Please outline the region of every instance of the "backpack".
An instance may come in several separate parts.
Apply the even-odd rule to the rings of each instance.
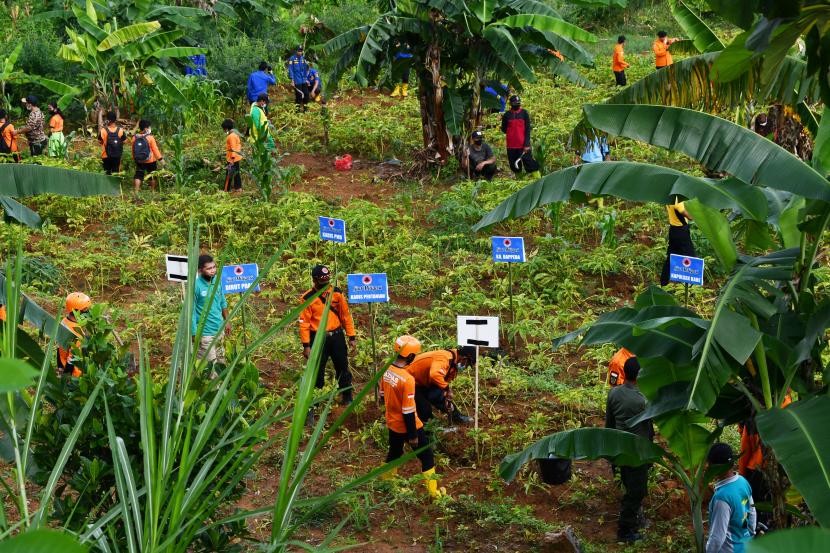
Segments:
[[[11,153],[11,144],[9,143],[7,144],[3,136],[2,136],[5,130],[10,124],[7,122],[0,126],[0,154],[7,154]]]
[[[134,138],[133,147],[133,158],[136,163],[146,163],[151,158],[152,154],[148,139],[148,135],[141,135],[137,134]]]
[[[121,127],[117,127],[115,131],[110,131],[109,128],[105,127],[106,136],[105,151],[108,158],[121,158],[123,154],[123,141],[118,138],[121,131]]]

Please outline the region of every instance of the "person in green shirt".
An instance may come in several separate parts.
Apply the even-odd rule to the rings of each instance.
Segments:
[[[192,333],[195,338],[203,312],[207,309],[198,347],[197,358],[201,360],[206,358],[209,363],[216,363],[225,364],[224,347],[221,334],[224,325],[225,334],[229,336],[231,328],[228,322],[228,305],[220,283],[214,280],[217,272],[217,266],[212,256],[208,254],[202,254],[198,260],[198,274],[194,288],[194,307],[192,317]],[[213,294],[212,286],[218,286],[217,290]],[[214,338],[220,335],[214,344]]]
[[[266,147],[270,150],[275,149],[275,143],[270,123],[268,120],[265,110],[268,103],[268,98],[267,94],[260,94],[256,102],[251,105],[250,115],[252,122],[250,133],[250,138],[251,142],[257,142],[261,138],[265,141]]]

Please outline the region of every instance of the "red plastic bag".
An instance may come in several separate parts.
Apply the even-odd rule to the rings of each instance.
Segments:
[[[335,162],[335,169],[339,171],[347,171],[352,169],[353,157],[349,154],[344,154],[346,155],[336,157]]]

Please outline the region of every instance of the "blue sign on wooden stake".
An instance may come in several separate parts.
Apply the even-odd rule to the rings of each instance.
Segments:
[[[349,303],[364,303],[389,302],[388,283],[386,273],[374,273],[372,274],[347,274],[347,281],[348,299]]]
[[[319,218],[319,234],[321,239],[325,241],[330,241],[340,243],[346,243],[346,226],[345,221],[346,220],[320,216]]]
[[[494,262],[525,262],[525,251],[523,237],[511,237],[495,236],[491,237],[492,247],[492,257]]]
[[[670,270],[669,281],[695,285],[703,285],[703,277],[705,264],[703,259],[699,258],[674,254],[670,254]]]
[[[242,293],[247,291],[258,277],[258,265],[253,263],[245,264],[223,266],[221,276],[222,287],[225,294]],[[260,291],[259,284],[253,291]]]

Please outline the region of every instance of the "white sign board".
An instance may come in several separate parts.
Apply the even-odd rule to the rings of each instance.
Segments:
[[[184,256],[172,254],[165,254],[167,281],[183,282],[187,282],[188,270],[188,260],[187,256]]]
[[[458,344],[463,346],[467,345],[494,348],[499,347],[499,317],[471,316],[457,316],[457,322],[458,328],[457,332]]]

